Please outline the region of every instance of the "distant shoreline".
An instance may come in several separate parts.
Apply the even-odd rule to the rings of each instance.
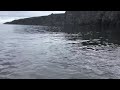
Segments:
[[[4,23],[5,24],[9,24],[24,25],[35,25],[50,26],[73,26],[73,31],[76,26],[87,26],[85,25],[94,26],[100,26],[102,28],[120,28],[120,11],[66,11],[65,13],[55,14],[51,14],[47,16],[34,17],[26,18],[22,19],[14,20],[13,21]]]

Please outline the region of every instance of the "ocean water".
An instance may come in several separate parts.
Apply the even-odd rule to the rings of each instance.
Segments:
[[[120,78],[120,45],[115,43],[104,41],[101,42],[99,38],[92,39],[95,43],[92,42],[88,39],[83,38],[83,36],[79,33],[80,34],[76,34],[61,32],[51,32],[46,29],[46,28],[50,28],[48,27],[43,26],[15,25],[2,25],[1,23],[0,28],[0,79],[109,79],[113,79]]]

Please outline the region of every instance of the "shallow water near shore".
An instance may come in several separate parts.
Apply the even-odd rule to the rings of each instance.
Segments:
[[[16,25],[0,25],[0,78],[3,79],[56,79],[113,79],[120,78],[120,48],[119,44],[108,42],[106,42],[110,40],[101,40],[101,37],[98,37],[91,40],[89,38],[85,38],[87,34],[84,34],[84,38],[81,33],[76,34],[61,32],[51,32],[46,30],[47,27],[42,26]]]

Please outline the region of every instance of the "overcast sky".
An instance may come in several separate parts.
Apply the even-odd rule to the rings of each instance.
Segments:
[[[65,13],[65,11],[0,11],[0,23],[3,23],[17,19],[29,17],[40,16],[48,15],[52,13]]]

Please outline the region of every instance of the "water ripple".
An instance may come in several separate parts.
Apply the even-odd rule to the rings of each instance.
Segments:
[[[80,34],[72,34],[60,32],[51,32],[46,30],[46,27],[42,26],[17,25],[1,25],[0,30],[0,79],[10,78],[8,79],[14,78],[14,79],[18,78],[22,79],[27,78],[39,79],[37,78],[56,78],[65,79],[65,78],[69,79],[90,78],[104,78],[108,78],[106,79],[113,78],[120,78],[120,48],[119,44],[114,43],[102,38],[87,39],[79,33]],[[89,34],[84,34],[85,36]],[[91,37],[90,35],[89,38]]]

